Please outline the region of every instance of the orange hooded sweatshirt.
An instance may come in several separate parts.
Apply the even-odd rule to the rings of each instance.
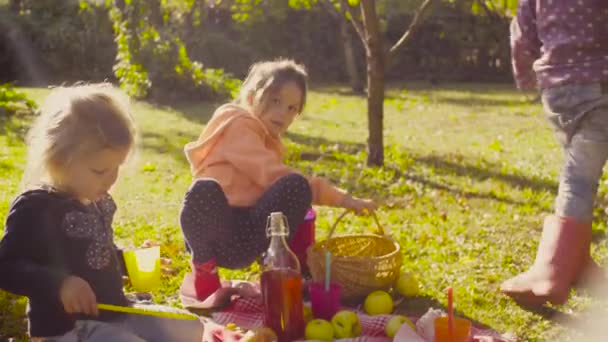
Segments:
[[[231,206],[244,207],[253,205],[272,184],[285,175],[298,172],[283,163],[285,148],[281,141],[271,135],[263,123],[246,109],[234,104],[227,104],[218,108],[196,142],[189,142],[184,148],[194,179],[211,178],[217,181],[221,186]],[[306,177],[311,187],[312,193],[312,203],[320,205],[339,206],[343,201],[346,195],[345,191],[335,187],[326,180],[319,177]]]

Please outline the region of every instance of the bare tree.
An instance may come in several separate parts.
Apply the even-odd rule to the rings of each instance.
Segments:
[[[407,29],[396,43],[386,50],[384,46],[384,38],[380,27],[375,0],[360,0],[358,6],[350,6],[347,0],[341,0],[340,4],[359,36],[365,48],[367,71],[367,103],[368,125],[368,151],[367,166],[382,166],[384,161],[383,120],[384,114],[383,109],[385,90],[385,71],[390,64],[398,50],[406,46],[422,23],[425,16],[431,10],[434,0],[424,0],[417,10]]]

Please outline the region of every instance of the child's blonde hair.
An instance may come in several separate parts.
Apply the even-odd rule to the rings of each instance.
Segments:
[[[26,188],[42,183],[56,186],[58,181],[57,175],[63,175],[71,163],[88,154],[96,152],[106,148],[118,149],[125,148],[132,150],[135,140],[135,127],[129,111],[129,98],[109,83],[98,83],[55,88],[47,98],[41,109],[40,115],[29,132],[27,138],[28,146],[27,161],[22,184]]]
[[[302,112],[306,102],[308,76],[304,66],[288,59],[278,59],[280,60],[259,62],[252,65],[235,102],[241,105],[249,105],[252,99],[264,108],[270,95],[274,94],[279,91],[282,86],[290,82],[294,82],[300,89],[302,93],[301,103],[298,113]]]

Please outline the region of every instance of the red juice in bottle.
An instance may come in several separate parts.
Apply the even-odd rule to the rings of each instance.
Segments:
[[[264,256],[262,265],[261,286],[264,308],[264,325],[272,329],[277,335],[280,342],[290,342],[302,338],[304,334],[305,324],[303,315],[302,280],[299,262],[296,256],[289,248],[285,239],[289,232],[285,216],[279,212],[272,212],[268,220],[267,234],[270,238],[270,244]]]
[[[264,325],[272,329],[277,335],[280,342],[288,342],[296,340],[303,336],[305,327],[304,322],[302,301],[302,278],[299,272],[289,269],[276,269],[263,272],[261,276],[261,286],[264,297]]]

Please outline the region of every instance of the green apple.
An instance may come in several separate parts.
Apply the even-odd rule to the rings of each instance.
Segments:
[[[334,331],[333,327],[331,323],[325,320],[319,319],[315,319],[306,324],[305,335],[306,339],[309,340],[332,341],[334,336]]]
[[[391,338],[393,338],[397,333],[403,324],[407,324],[415,331],[416,331],[416,327],[415,326],[407,317],[400,315],[398,315],[391,318],[386,325],[385,328],[386,335]]]
[[[349,338],[358,336],[361,332],[361,328],[358,317],[355,312],[346,310],[342,310],[335,314],[332,319],[331,322],[334,329],[334,334],[336,338]]]
[[[386,314],[390,314],[393,310],[393,301],[391,296],[387,292],[383,291],[374,291],[367,296],[364,303],[364,308],[367,314],[371,315]]]
[[[406,297],[413,297],[419,295],[419,285],[418,281],[414,275],[410,273],[405,272],[400,275],[395,285],[398,292],[402,295]]]

